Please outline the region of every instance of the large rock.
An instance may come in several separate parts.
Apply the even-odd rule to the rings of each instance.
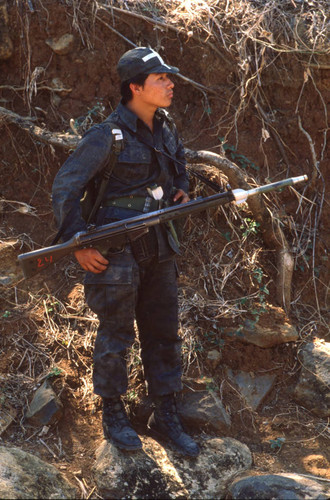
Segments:
[[[312,343],[308,343],[300,350],[299,355],[302,365],[302,369],[299,381],[294,391],[295,399],[308,408],[316,415],[322,417],[326,417],[330,416],[330,343],[317,339]]]
[[[225,493],[227,482],[238,473],[249,468],[252,462],[251,454],[247,446],[231,438],[206,438],[201,445],[202,450],[200,456],[196,458],[185,458],[169,449],[164,448],[151,438],[143,437],[143,450],[133,453],[121,452],[107,441],[103,442],[96,452],[95,479],[100,492],[106,498],[180,498],[196,498],[200,499],[219,498]]]
[[[219,397],[211,391],[203,390],[201,391],[181,393],[177,398],[177,407],[183,422],[188,428],[198,429],[205,428],[213,431],[224,432],[230,427],[231,423],[230,416],[226,411]]]
[[[44,462],[35,456],[16,448],[7,448],[0,446],[0,498],[9,499],[69,499],[76,498],[76,490],[55,467]]]
[[[258,321],[246,320],[244,324],[238,329],[235,330],[226,328],[223,332],[229,340],[231,339],[255,345],[262,348],[270,348],[283,343],[292,342],[299,339],[298,333],[294,325],[293,326],[282,308],[269,305],[267,305],[267,312],[260,314]]]
[[[227,369],[226,372],[229,378],[237,387],[241,395],[248,406],[255,410],[259,407],[264,399],[272,389],[276,379],[276,376],[271,374],[261,375],[255,375],[255,374],[242,371],[235,372],[231,369]]]
[[[246,500],[250,499],[259,500],[314,500],[325,500],[329,498],[330,492],[328,483],[323,484],[305,477],[298,474],[275,474],[271,475],[249,476],[242,479],[238,479],[230,486],[229,491],[233,500]]]

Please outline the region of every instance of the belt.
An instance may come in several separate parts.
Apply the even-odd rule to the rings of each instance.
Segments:
[[[113,207],[124,208],[138,211],[143,212],[150,212],[158,210],[160,207],[160,201],[154,199],[150,197],[146,197],[136,196],[131,195],[126,197],[120,197],[113,199],[109,199],[102,203],[102,207]]]

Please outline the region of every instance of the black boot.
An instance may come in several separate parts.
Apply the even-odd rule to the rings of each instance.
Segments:
[[[117,448],[125,450],[138,450],[142,448],[142,444],[139,437],[132,427],[128,419],[123,403],[119,397],[117,398],[103,398],[103,428],[105,437],[112,441]]]
[[[155,408],[154,411],[150,417],[148,423],[148,427],[154,434],[171,441],[175,445],[177,450],[182,454],[187,456],[196,457],[200,451],[198,446],[192,438],[184,432],[183,428],[178,415],[174,395],[170,394],[153,399]]]

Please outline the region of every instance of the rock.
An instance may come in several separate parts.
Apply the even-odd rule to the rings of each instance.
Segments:
[[[60,37],[47,39],[45,44],[49,45],[54,52],[59,55],[66,55],[72,50],[74,42],[74,37],[72,34],[66,33],[68,34],[65,34]]]
[[[56,77],[51,80],[51,87],[55,90],[53,91],[57,93],[62,97],[64,97],[69,94],[72,90],[72,89],[65,86],[65,85],[60,78]]]
[[[294,396],[297,401],[309,409],[316,415],[320,417],[330,417],[330,343],[318,339],[313,342],[306,344],[299,352],[299,358],[302,364],[302,369],[298,383],[294,391]]]
[[[142,437],[143,450],[132,453],[122,452],[105,440],[96,452],[96,463],[94,469],[96,484],[104,498],[197,498],[201,499],[214,498],[220,498],[225,491],[227,482],[238,473],[249,468],[252,462],[251,454],[247,446],[231,438],[207,438],[201,444],[202,450],[200,456],[194,459],[187,459],[166,448],[161,447],[157,442],[147,437]]]
[[[267,500],[271,499],[288,500],[325,500],[329,498],[330,492],[329,486],[310,479],[298,474],[274,474],[272,475],[250,476],[237,480],[230,486],[229,490],[232,499],[246,500],[251,499],[259,500],[263,499]]]
[[[202,389],[191,391],[186,391],[178,394],[176,399],[178,412],[184,425],[189,429],[194,429],[198,431],[202,428],[217,431],[223,432],[227,431],[231,424],[230,416],[226,411],[220,399],[211,391],[205,390],[205,385],[201,384]],[[151,402],[148,398],[145,402],[136,409],[136,420],[146,423],[153,410]]]
[[[217,368],[221,361],[222,356],[220,352],[218,350],[214,349],[207,352],[207,361],[210,368],[214,370]]]
[[[237,386],[240,393],[248,406],[255,410],[259,407],[263,400],[271,390],[273,386],[276,379],[276,375],[271,375],[269,374],[260,376],[252,374],[247,372],[240,371],[235,374],[231,369],[227,369],[226,372],[228,376]]]
[[[6,1],[0,0],[0,60],[7,60],[12,56],[13,52],[13,44],[11,39],[9,35],[8,26],[8,15],[7,10]]]
[[[230,416],[226,411],[221,401],[212,391],[203,390],[201,391],[181,393],[177,398],[177,407],[183,423],[188,427],[195,429],[206,428],[215,431],[225,432],[230,427],[231,423]]]
[[[36,392],[31,402],[27,412],[26,417],[35,425],[43,426],[47,425],[51,425],[57,422],[62,417],[63,406],[61,402],[50,385],[47,380],[46,380],[40,388]]]
[[[281,344],[298,340],[299,336],[295,327],[289,323],[275,324],[271,327],[249,321],[246,321],[242,328],[236,331],[225,329],[224,334],[233,340],[238,340],[242,342],[253,344],[262,348],[269,348]]]
[[[2,435],[11,424],[14,420],[16,416],[17,413],[15,409],[5,402],[1,404],[0,411],[0,436]]]
[[[242,342],[253,344],[262,348],[269,348],[281,344],[298,340],[298,333],[294,325],[292,325],[284,310],[282,308],[267,304],[267,311],[259,314],[258,321],[252,321],[248,319],[240,327],[235,330],[227,328],[223,332],[228,340],[238,340]]]
[[[61,499],[76,498],[76,490],[54,466],[46,463],[35,456],[16,448],[7,448],[0,446],[0,498],[21,499]]]

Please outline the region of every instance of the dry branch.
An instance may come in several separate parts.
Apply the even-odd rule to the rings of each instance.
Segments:
[[[293,269],[293,258],[290,253],[289,246],[277,220],[266,207],[261,196],[256,195],[247,202],[255,220],[260,224],[260,229],[265,242],[268,247],[275,249],[277,258],[278,279],[277,282],[277,301],[288,311],[290,307],[291,295],[291,285]],[[0,119],[4,118],[13,123],[14,123],[40,141],[67,149],[76,147],[81,136],[74,136],[67,133],[63,134],[49,131],[36,126],[31,122],[32,118],[28,117],[23,117],[4,108],[0,107]],[[215,153],[207,151],[193,151],[189,149],[185,149],[186,157],[190,163],[203,163],[211,165],[219,169],[227,176],[232,187],[246,189],[250,188],[241,169],[231,161]]]
[[[31,123],[36,119],[32,117],[23,117],[5,108],[0,107],[0,126],[1,122],[6,121],[13,123],[17,125],[38,140],[52,145],[67,148],[76,148],[79,138],[68,133],[54,133],[42,128],[41,128]]]

